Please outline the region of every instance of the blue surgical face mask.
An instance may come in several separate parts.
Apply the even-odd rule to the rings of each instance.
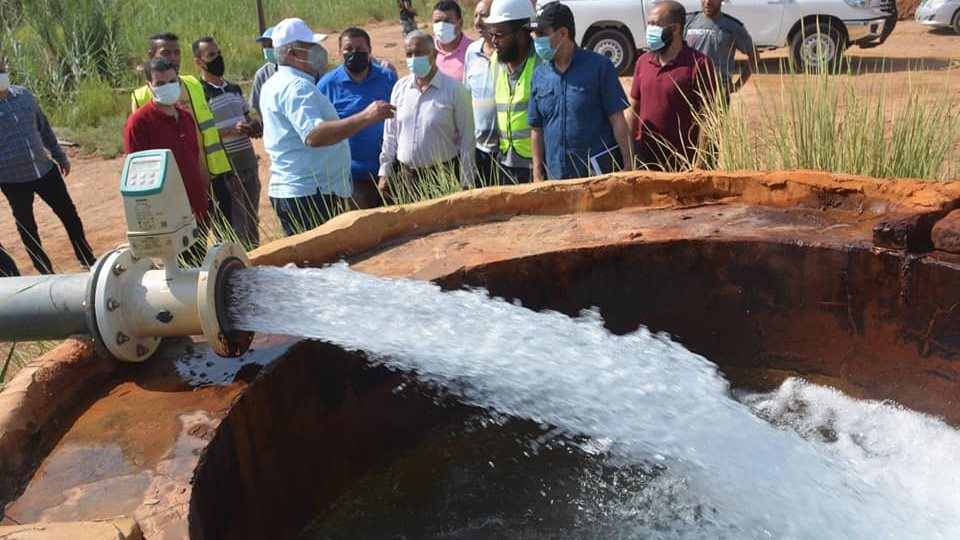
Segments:
[[[555,56],[557,49],[552,47],[551,45],[549,36],[536,36],[534,39],[534,45],[536,54],[544,61],[551,61]]]
[[[648,25],[646,31],[646,38],[648,49],[652,51],[659,51],[669,47],[672,41],[673,34],[667,31],[669,27],[663,27],[655,25]]]
[[[264,48],[263,53],[264,59],[268,62],[272,63],[276,63],[276,59],[275,54],[273,48]]]
[[[432,67],[428,56],[414,56],[416,57],[406,59],[408,69],[418,78],[422,78],[428,75]]]
[[[152,87],[155,102],[162,105],[174,105],[179,99],[181,94],[181,90],[179,82],[174,82]]]

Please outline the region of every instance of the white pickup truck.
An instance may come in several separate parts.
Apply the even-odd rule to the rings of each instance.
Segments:
[[[725,0],[722,11],[743,22],[759,51],[789,46],[796,65],[811,69],[824,62],[834,65],[850,44],[869,49],[883,43],[896,26],[898,12],[895,0]],[[582,46],[606,56],[614,63],[619,73],[625,75],[631,72],[639,50],[646,48],[645,35],[647,14],[657,2],[649,0],[562,0],[574,14],[579,40]],[[701,10],[699,1],[680,0],[690,14]]]

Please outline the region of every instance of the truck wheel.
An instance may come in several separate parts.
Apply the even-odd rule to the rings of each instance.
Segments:
[[[835,24],[828,21],[822,20],[805,24],[800,31],[795,34],[791,41],[791,51],[796,68],[803,71],[816,71],[823,67],[832,70],[838,66],[842,58],[847,45],[845,36]]]
[[[607,57],[614,65],[616,71],[620,76],[631,75],[635,53],[632,41],[625,32],[617,28],[604,28],[591,35],[586,44],[585,48]]]
[[[960,34],[960,8],[954,15],[952,21],[952,28],[956,34]]]

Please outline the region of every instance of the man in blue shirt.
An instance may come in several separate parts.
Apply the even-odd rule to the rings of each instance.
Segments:
[[[344,63],[321,78],[317,87],[329,99],[341,118],[349,117],[361,112],[372,103],[378,101],[389,101],[393,87],[398,79],[393,71],[372,61],[370,36],[363,29],[349,28],[340,33],[339,44]],[[359,131],[349,138],[351,157],[351,172],[354,190],[352,200],[356,207],[363,209],[380,206],[383,201],[377,186],[379,165],[379,156],[383,139],[383,122],[378,122]]]
[[[319,44],[323,38],[313,32],[302,19],[286,19],[275,26],[272,36],[279,71],[263,85],[260,102],[264,126],[264,146],[271,159],[271,178],[267,192],[285,233],[291,235],[311,229],[323,223],[344,207],[342,200],[352,195],[352,179],[350,169],[350,147],[346,139],[363,129],[393,117],[395,109],[387,102],[374,101],[361,112],[341,120],[329,99],[316,87],[317,78],[327,69],[327,53]]]
[[[532,80],[528,122],[532,128],[533,160],[533,180],[581,178],[620,170],[633,170],[633,160],[630,133],[623,111],[628,108],[628,101],[611,62],[604,56],[576,47],[574,16],[568,7],[556,1],[546,5],[530,28],[534,35],[534,48],[545,62],[535,69]]]

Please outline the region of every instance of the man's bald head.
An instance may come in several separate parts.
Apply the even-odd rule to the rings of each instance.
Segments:
[[[671,0],[665,0],[656,4],[652,11],[656,11],[660,16],[661,26],[665,26],[671,24],[680,24],[682,27],[686,22],[686,11],[681,3]]]

